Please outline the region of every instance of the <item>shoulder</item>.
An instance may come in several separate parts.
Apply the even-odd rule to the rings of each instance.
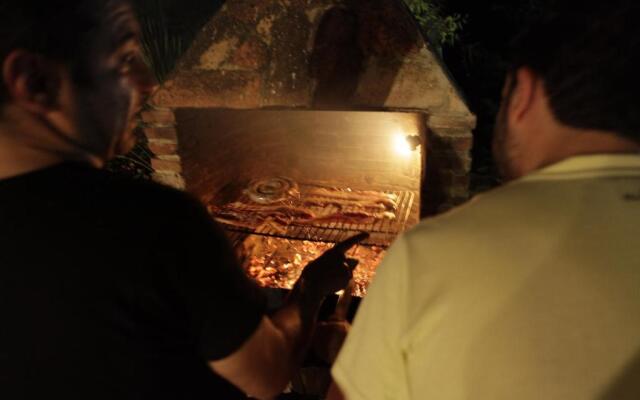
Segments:
[[[531,241],[535,241],[548,230],[548,220],[556,218],[558,211],[554,209],[557,199],[551,194],[556,190],[548,187],[545,182],[522,182],[518,181],[477,196],[465,204],[438,216],[425,219],[402,235],[394,246],[394,251],[403,253],[402,259],[407,266],[410,276],[430,274],[440,271],[444,274],[452,274],[458,267],[463,270],[472,265],[476,266],[495,261],[500,254],[510,254],[518,249],[527,248]]]
[[[113,220],[112,222],[124,226],[136,225],[136,229],[158,229],[164,226],[178,228],[182,225],[186,225],[196,223],[201,225],[210,224],[211,220],[205,208],[198,199],[187,193],[155,182],[141,179],[136,179],[109,171],[85,168],[78,168],[68,170],[66,184],[70,193],[74,193],[83,208]]]
[[[555,201],[554,196],[559,191],[554,182],[543,182],[517,181],[475,196],[466,203],[438,216],[427,218],[421,221],[406,234],[408,245],[427,236],[432,239],[448,235],[461,235],[465,236],[487,232],[504,226],[513,225],[515,219],[529,218],[540,211],[542,205]]]
[[[149,180],[139,179],[135,179],[116,173],[101,170],[96,173],[96,181],[101,187],[104,196],[109,197],[117,196],[120,200],[114,203],[121,205],[126,204],[141,210],[145,209],[153,211],[161,210],[165,214],[178,212],[185,209],[203,208],[200,202],[193,196],[185,192]]]
[[[434,292],[445,288],[460,287],[462,282],[474,285],[490,276],[496,279],[551,251],[567,227],[574,223],[576,211],[584,201],[584,182],[564,181],[539,181],[519,180],[476,197],[465,204],[439,216],[423,220],[402,236],[400,249],[404,252],[403,258],[410,286],[415,288],[416,293],[422,291],[424,287],[432,287]]]

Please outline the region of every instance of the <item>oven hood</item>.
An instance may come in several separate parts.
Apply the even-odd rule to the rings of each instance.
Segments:
[[[189,109],[228,110],[355,111],[408,113],[420,116],[426,139],[426,182],[422,195],[425,215],[434,214],[468,199],[468,176],[471,164],[472,130],[477,122],[443,64],[421,33],[409,10],[401,0],[229,0],[205,25],[169,77],[151,99],[152,109],[145,114],[145,132],[154,155],[155,180],[184,189],[183,165],[177,148],[184,147],[180,142],[179,110]]]
[[[475,120],[440,60],[423,36],[402,0],[288,0],[235,0],[227,2],[202,30],[179,63],[174,73],[154,97],[154,103],[168,107],[205,107],[245,109],[276,108],[424,110],[428,115],[453,117],[460,124],[473,125]]]

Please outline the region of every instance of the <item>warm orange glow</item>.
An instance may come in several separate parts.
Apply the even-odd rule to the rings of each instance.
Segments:
[[[396,133],[393,137],[393,143],[396,153],[406,158],[407,158],[411,155],[412,151],[411,145],[407,140],[405,134],[401,133]]]

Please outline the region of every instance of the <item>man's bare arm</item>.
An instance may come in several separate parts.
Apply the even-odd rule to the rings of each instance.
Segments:
[[[349,263],[343,253],[349,248],[369,235],[358,235],[338,244],[308,265],[289,296],[286,305],[271,317],[264,317],[256,331],[236,352],[221,360],[210,362],[211,369],[228,380],[251,396],[261,399],[270,399],[281,393],[295,371],[300,365],[309,346],[320,306],[325,296],[345,287],[350,278],[354,263]]]
[[[295,371],[300,365],[308,347],[313,330],[314,324],[322,299],[304,299],[305,294],[292,293],[292,299],[281,309],[271,317],[264,317],[258,328],[245,344],[236,352],[224,359],[209,363],[214,371],[228,380],[248,394],[259,399],[268,399],[274,397],[283,391]]]

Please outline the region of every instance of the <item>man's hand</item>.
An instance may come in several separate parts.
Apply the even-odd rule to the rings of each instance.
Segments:
[[[223,359],[210,362],[211,369],[247,393],[257,398],[273,398],[282,391],[296,369],[300,366],[309,346],[320,306],[324,297],[346,286],[357,262],[346,257],[345,252],[369,235],[363,232],[337,244],[307,266],[287,299],[287,304],[270,317],[264,317],[260,325],[251,337],[237,351]],[[339,333],[336,341],[331,331],[331,348],[336,348],[341,341]]]
[[[355,259],[347,258],[345,254],[349,249],[370,236],[364,232],[353,236],[339,243],[308,264],[303,271],[300,279],[306,293],[311,293],[318,298],[322,298],[344,288],[348,283],[352,276],[352,272],[359,262]]]
[[[329,365],[333,364],[349,331],[350,325],[347,321],[341,320],[331,320],[324,322],[320,322],[316,327],[312,344],[312,348],[315,355]]]

